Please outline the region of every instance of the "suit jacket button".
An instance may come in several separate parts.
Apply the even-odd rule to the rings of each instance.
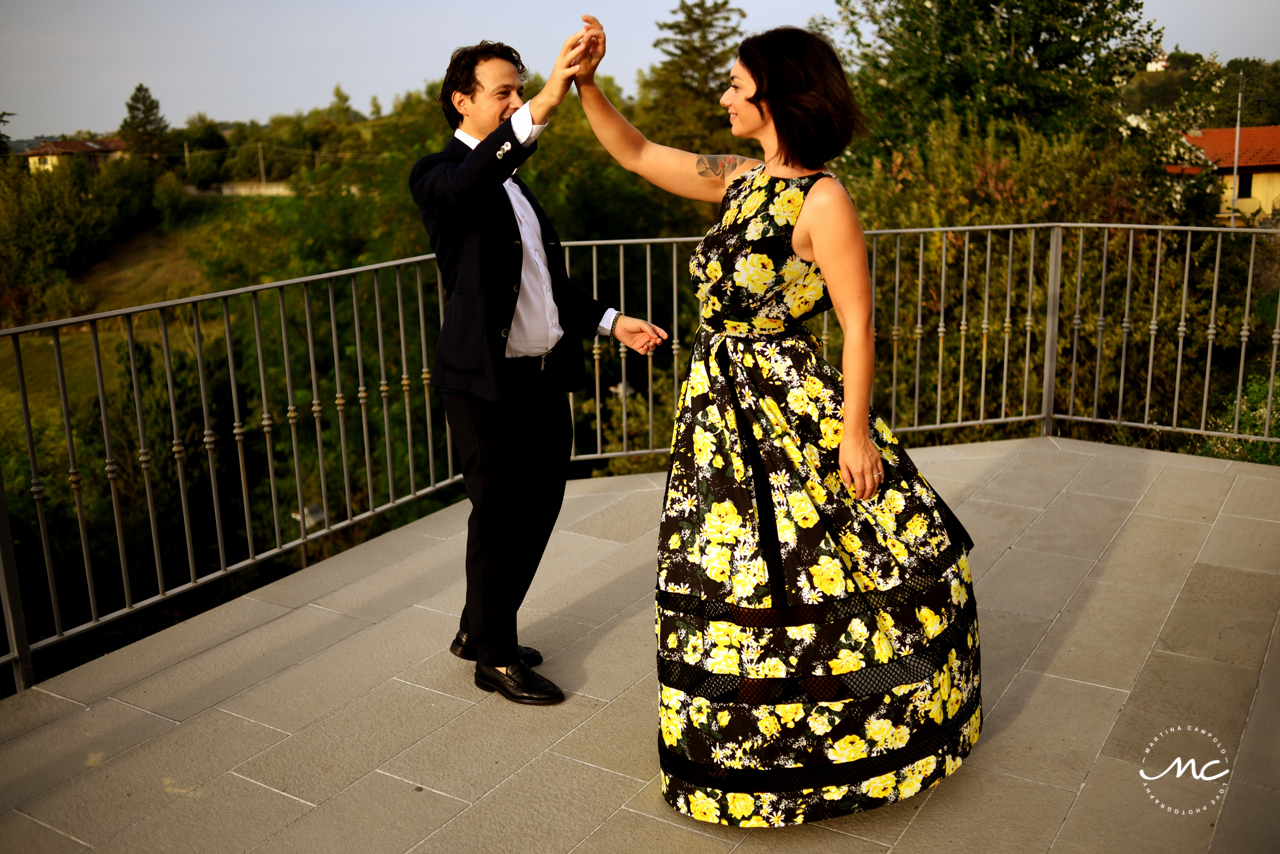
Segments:
[[[520,240],[516,240],[513,245],[516,247],[521,247],[522,245],[521,241]]]
[[[520,288],[519,284],[516,284],[513,288],[514,292],[518,293],[520,292]]]
[[[505,338],[509,337],[509,329],[505,328],[501,330],[501,336]]]

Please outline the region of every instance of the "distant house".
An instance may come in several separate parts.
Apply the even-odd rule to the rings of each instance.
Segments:
[[[1242,127],[1239,132],[1239,144],[1237,209],[1244,214],[1261,213],[1270,216],[1280,208],[1280,125],[1256,127]],[[1183,137],[1188,143],[1202,150],[1206,157],[1216,165],[1216,173],[1222,177],[1222,203],[1220,216],[1230,215],[1233,193],[1233,180],[1232,175],[1236,152],[1236,129],[1232,127],[1189,131]],[[1195,167],[1170,167],[1170,171],[1199,172]]]
[[[103,161],[126,157],[126,144],[122,139],[113,137],[94,140],[49,140],[34,148],[22,153],[28,157],[30,171],[51,170],[65,158],[86,157],[92,168],[97,169]]]

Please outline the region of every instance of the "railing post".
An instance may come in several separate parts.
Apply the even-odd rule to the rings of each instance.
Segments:
[[[1047,288],[1044,375],[1043,386],[1041,436],[1052,435],[1054,427],[1054,410],[1055,404],[1059,309],[1062,264],[1063,230],[1062,226],[1052,226],[1049,253],[1049,271]]]
[[[3,608],[11,651],[17,656],[12,663],[15,686],[18,691],[34,686],[34,680],[29,643],[18,580],[17,565],[9,519],[2,469],[0,472],[0,568],[3,572],[3,583],[0,587],[0,604]]]

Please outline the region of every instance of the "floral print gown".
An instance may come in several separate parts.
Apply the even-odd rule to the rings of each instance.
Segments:
[[[768,175],[761,164],[728,187],[720,218],[690,259],[702,313],[673,435],[672,460],[660,532],[656,621],[661,689],[659,749],[664,797],[674,808],[701,821],[748,827],[792,825],[873,808],[914,795],[954,772],[978,738],[981,715],[978,626],[964,529],[915,467],[884,422],[871,413],[871,433],[884,459],[885,479],[876,497],[859,502],[839,479],[838,452],[843,430],[842,373],[820,357],[817,342],[801,322],[831,306],[821,271],[794,254],[790,239],[807,193],[822,175],[782,180]]]

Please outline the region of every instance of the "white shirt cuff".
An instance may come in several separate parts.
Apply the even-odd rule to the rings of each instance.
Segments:
[[[533,124],[529,105],[525,104],[512,117],[512,130],[518,141],[525,147],[531,146],[545,128],[547,124],[537,125]]]
[[[598,326],[598,334],[604,336],[608,336],[610,332],[615,317],[618,313],[615,309],[607,308]]]

